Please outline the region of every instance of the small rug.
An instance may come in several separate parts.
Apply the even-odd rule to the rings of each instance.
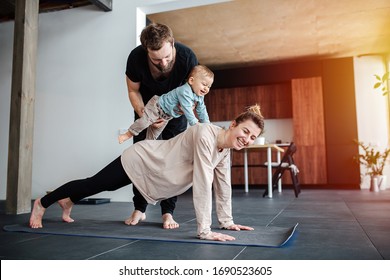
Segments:
[[[221,230],[216,228],[211,230],[228,234],[237,238],[233,241],[221,242],[217,241],[201,240],[196,237],[196,223],[193,221],[185,223],[181,223],[178,229],[167,230],[162,228],[161,223],[153,222],[142,222],[135,226],[127,226],[121,221],[109,221],[80,219],[73,223],[66,223],[58,220],[44,219],[43,229],[32,229],[26,224],[5,225],[3,229],[9,232],[21,232],[39,234],[64,235],[71,236],[120,239],[137,240],[146,240],[170,242],[182,242],[198,244],[235,245],[244,246],[273,247],[280,247],[286,244],[293,235],[298,224],[291,227],[277,227],[273,226],[259,227],[255,227],[255,231],[239,231]]]

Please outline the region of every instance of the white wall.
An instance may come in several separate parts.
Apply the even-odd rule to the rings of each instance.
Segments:
[[[192,1],[170,0],[114,0],[112,12],[103,12],[94,6],[90,6],[43,14],[39,14],[37,77],[35,108],[32,189],[32,198],[40,197],[48,190],[53,189],[70,180],[91,176],[120,154],[131,142],[119,145],[116,139],[119,129],[128,127],[134,120],[133,110],[128,100],[125,79],[125,70],[128,53],[139,43],[139,34],[145,24],[145,14],[222,2],[226,0],[196,0]],[[0,23],[0,180],[0,199],[6,199],[9,125],[14,22]],[[114,192],[100,194],[95,197],[108,197],[115,201],[130,201],[132,197],[132,187],[128,186]]]
[[[39,21],[37,75],[37,81],[35,107],[32,190],[32,198],[42,196],[46,190],[51,190],[71,179],[82,178],[92,175],[120,154],[124,147],[118,144],[116,140],[118,129],[129,125],[133,120],[133,110],[128,100],[124,73],[128,54],[136,45],[134,1],[114,1],[114,8],[112,12],[104,12],[93,6],[49,13],[39,14]],[[0,102],[1,106],[0,125],[1,134],[0,143],[1,156],[0,161],[0,199],[6,199],[6,189],[9,117],[10,101],[14,21],[0,24],[0,66]],[[110,194],[102,193],[101,197],[111,197],[115,200],[129,201],[133,194],[129,186]]]
[[[358,137],[360,141],[377,145],[380,150],[383,150],[390,145],[389,138],[390,133],[389,130],[389,109],[387,97],[383,96],[379,89],[374,91],[373,86],[376,83],[375,74],[382,76],[386,70],[382,56],[362,56],[354,59],[355,85],[356,101],[358,128]],[[369,188],[369,177],[367,176],[362,179],[361,188],[364,189]],[[388,164],[385,169],[384,175],[390,178],[390,168]],[[360,172],[365,173],[364,168]]]

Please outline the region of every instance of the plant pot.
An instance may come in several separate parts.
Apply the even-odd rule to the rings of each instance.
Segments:
[[[370,189],[371,192],[379,192],[378,180],[378,176],[371,176]]]
[[[387,180],[387,176],[385,175],[373,175],[375,176],[371,176],[370,189],[370,191],[377,192],[380,190],[385,190],[386,188]]]
[[[387,186],[387,176],[385,175],[381,175],[383,176],[378,176],[381,178],[378,178],[378,184],[379,190],[386,190]]]

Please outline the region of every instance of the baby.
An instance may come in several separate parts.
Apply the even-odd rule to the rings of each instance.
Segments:
[[[209,91],[214,79],[214,73],[207,67],[203,65],[196,65],[191,71],[185,84],[168,92],[160,96],[155,95],[155,96],[151,98],[144,108],[143,115],[130,126],[127,132],[119,135],[118,138],[120,144],[138,134],[147,127],[147,132],[146,139],[157,139],[158,137],[164,129],[170,119],[179,117],[184,113],[188,121],[191,126],[197,124],[198,120],[193,111],[194,106],[200,122],[205,123],[210,123],[209,118],[204,101],[204,97]],[[150,126],[160,119],[163,119],[163,125],[157,128]]]

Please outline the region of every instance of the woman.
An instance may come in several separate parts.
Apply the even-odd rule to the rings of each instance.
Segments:
[[[184,132],[171,139],[162,141],[147,140],[135,144],[126,149],[123,154],[92,177],[67,183],[43,197],[35,201],[30,219],[30,228],[42,228],[42,219],[46,208],[57,201],[63,209],[62,219],[67,222],[74,222],[70,215],[73,204],[81,199],[103,191],[112,191],[129,184],[133,183],[148,203],[155,204],[160,200],[182,194],[192,186],[193,190],[193,200],[198,227],[197,234],[200,239],[224,241],[229,240],[234,240],[234,237],[224,234],[211,231],[212,199],[212,189],[215,193],[216,210],[220,227],[232,230],[253,230],[253,228],[233,223],[231,204],[230,158],[230,149],[240,150],[253,143],[262,132],[264,128],[264,119],[257,104],[250,107],[233,121],[227,130],[208,123],[192,126]],[[143,219],[145,211],[140,209],[127,220]]]

